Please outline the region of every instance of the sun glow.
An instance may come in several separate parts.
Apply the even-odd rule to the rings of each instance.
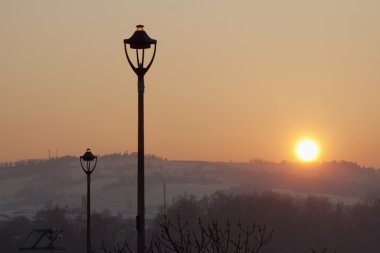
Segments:
[[[319,151],[319,147],[318,145],[314,140],[310,139],[304,139],[300,141],[299,141],[296,146],[295,149],[295,153],[298,158],[299,159],[304,162],[310,162],[315,161],[318,157],[320,152]]]

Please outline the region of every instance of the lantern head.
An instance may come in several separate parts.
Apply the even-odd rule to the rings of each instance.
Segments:
[[[128,39],[125,39],[124,42],[125,44],[129,44],[132,49],[146,49],[152,47],[150,46],[157,43],[157,40],[150,38],[146,32],[144,30],[144,26],[142,25],[137,25],[136,28],[137,28],[133,35]]]
[[[82,159],[87,162],[89,162],[94,161],[97,157],[98,156],[94,156],[91,151],[90,149],[87,149],[84,155],[80,157]]]

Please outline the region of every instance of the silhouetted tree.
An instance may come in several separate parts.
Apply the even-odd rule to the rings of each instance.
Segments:
[[[188,223],[183,223],[178,215],[176,223],[169,221],[165,215],[159,225],[162,231],[154,237],[150,248],[160,253],[165,252],[187,253],[196,252],[200,253],[209,252],[225,253],[234,252],[257,253],[269,243],[272,237],[272,231],[268,232],[265,226],[258,225],[254,222],[250,224],[235,223],[237,229],[233,229],[229,221],[222,225],[216,220],[208,224],[204,224],[200,218],[198,221],[198,228],[191,228]]]

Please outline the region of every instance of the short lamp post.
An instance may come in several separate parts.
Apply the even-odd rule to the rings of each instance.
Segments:
[[[91,199],[90,195],[90,191],[91,177],[90,179],[91,174],[94,170],[97,164],[97,156],[93,155],[90,149],[87,149],[84,155],[81,156],[80,159],[81,166],[83,170],[87,176],[87,236],[87,253],[91,253],[92,252],[91,241],[91,228],[90,203],[90,199]]]
[[[138,181],[137,185],[138,191],[137,195],[138,203],[136,222],[136,227],[138,232],[137,245],[138,253],[145,253],[145,216],[144,171],[144,87],[144,76],[151,66],[155,57],[157,41],[150,38],[144,30],[144,25],[136,25],[137,29],[129,39],[124,39],[124,47],[127,60],[132,69],[136,74],[138,78]],[[151,60],[144,68],[145,50],[150,48],[154,44],[154,49]],[[132,62],[128,54],[128,44],[131,49],[136,49],[136,67]]]

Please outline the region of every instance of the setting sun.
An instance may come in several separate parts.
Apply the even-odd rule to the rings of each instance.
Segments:
[[[299,141],[296,146],[295,148],[295,152],[298,158],[299,159],[304,162],[311,162],[316,160],[319,154],[319,147],[317,143],[314,140],[310,139],[304,139],[300,141]]]

